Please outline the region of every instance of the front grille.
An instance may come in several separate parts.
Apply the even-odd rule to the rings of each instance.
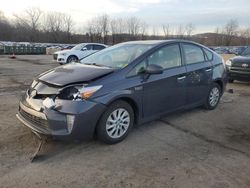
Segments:
[[[47,120],[42,119],[42,118],[37,117],[28,113],[27,112],[20,108],[20,110],[19,111],[23,118],[27,121],[31,123],[39,129],[40,129],[44,130],[49,131],[49,127],[48,126]]]
[[[56,60],[57,60],[58,54],[53,54],[53,59]]]
[[[231,66],[231,71],[235,71],[239,72],[250,73],[250,69],[248,68],[232,67]]]

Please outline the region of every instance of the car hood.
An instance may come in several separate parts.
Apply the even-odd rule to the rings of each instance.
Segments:
[[[115,70],[110,68],[104,67],[99,67],[90,65],[86,65],[78,63],[70,63],[72,64],[63,65],[48,71],[38,76],[37,80],[48,83],[49,84],[59,86],[63,86],[76,83],[87,83],[91,81],[95,80],[108,74],[109,74]]]
[[[55,54],[67,53],[71,51],[72,50],[61,50],[54,53]]]
[[[237,56],[233,58],[230,60],[234,63],[250,63],[250,56]]]

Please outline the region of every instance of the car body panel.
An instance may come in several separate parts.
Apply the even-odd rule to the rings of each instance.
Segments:
[[[220,82],[223,90],[226,84],[226,71],[221,57],[204,46],[191,42],[190,43],[206,49],[213,53],[213,60],[190,65],[186,65],[185,59],[181,48],[181,66],[163,70],[162,74],[147,75],[145,74],[138,74],[134,76],[128,76],[133,69],[146,58],[159,49],[167,45],[178,43],[181,47],[182,40],[172,40],[170,41],[145,41],[145,43],[155,43],[153,47],[138,57],[125,67],[121,69],[113,69],[106,67],[100,67],[93,65],[70,64],[56,68],[39,75],[35,80],[39,83],[34,83],[21,100],[20,110],[23,105],[37,112],[42,113],[46,116],[49,133],[41,133],[33,123],[37,121],[35,113],[30,117],[35,119],[34,122],[26,120],[19,111],[18,115],[22,122],[28,124],[30,128],[34,127],[33,131],[43,134],[48,134],[54,137],[62,138],[67,137],[79,139],[89,138],[93,136],[97,122],[110,104],[117,100],[125,100],[134,108],[136,123],[140,124],[157,118],[167,113],[204,104],[207,93],[212,82]],[[87,87],[96,86],[103,86],[87,100],[65,100],[56,98],[57,92],[69,85],[73,85],[79,83],[86,83]],[[67,117],[74,115],[75,119],[72,132],[68,131]],[[54,105],[50,109],[43,104],[45,98],[50,98],[54,101]],[[128,43],[131,44],[143,43],[144,41]]]
[[[23,123],[34,131],[40,134],[47,135],[60,139],[87,139],[91,138],[95,130],[95,126],[98,120],[99,119],[93,119],[91,114],[95,113],[98,117],[105,111],[106,107],[105,105],[91,101],[78,101],[56,100],[57,106],[61,106],[61,108],[55,109],[51,109],[45,108],[42,104],[39,109],[42,109],[42,113],[32,108],[32,103],[34,99],[26,100],[30,97],[26,94],[22,98],[20,102],[19,109],[17,116],[19,120],[23,122]],[[67,115],[74,115],[75,119],[73,128],[71,132],[68,131],[67,124]],[[43,114],[46,118],[46,123],[42,124],[37,124],[38,120],[33,117],[37,117],[37,113]],[[23,114],[22,111],[28,111],[25,109],[29,109],[28,113],[31,115],[28,117]],[[38,107],[39,105],[35,105]]]
[[[98,67],[91,65],[85,65],[77,63],[71,63],[66,65],[60,66],[41,76],[38,79],[47,83],[59,86],[62,86],[74,83],[88,82],[102,76],[110,73],[114,71],[113,69],[105,67]]]

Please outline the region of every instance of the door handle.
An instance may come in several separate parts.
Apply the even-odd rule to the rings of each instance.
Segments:
[[[186,78],[186,76],[182,76],[177,78],[178,80],[179,81],[180,81]]]
[[[212,68],[209,68],[204,71],[208,72],[211,72],[212,70]]]

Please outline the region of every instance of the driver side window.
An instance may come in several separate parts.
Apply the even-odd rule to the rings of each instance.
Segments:
[[[128,77],[134,76],[139,74],[143,72],[146,68],[147,65],[154,64],[161,66],[163,69],[167,69],[181,66],[181,56],[180,49],[178,44],[172,44],[163,47],[157,50],[140,63],[133,68],[128,74]]]

